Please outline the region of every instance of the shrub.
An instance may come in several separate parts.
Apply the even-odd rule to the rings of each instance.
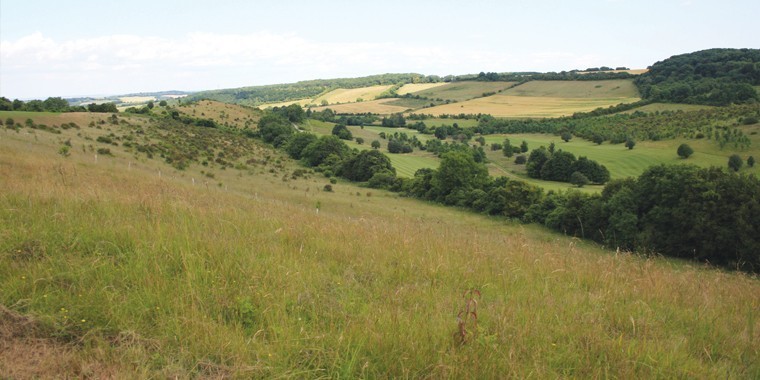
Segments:
[[[686,159],[691,156],[694,152],[692,148],[687,144],[684,143],[679,146],[677,150],[677,154],[684,159]]]

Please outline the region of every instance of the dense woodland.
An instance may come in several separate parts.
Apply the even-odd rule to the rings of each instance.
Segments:
[[[98,104],[92,103],[87,106],[70,106],[68,101],[60,97],[50,97],[44,100],[31,100],[26,102],[16,99],[12,101],[4,97],[0,97],[0,111],[17,111],[40,112],[103,112],[118,113],[119,111],[114,103],[109,102]]]
[[[648,72],[636,78],[635,82],[644,98],[652,101],[714,105],[726,105],[734,103],[744,103],[760,99],[753,86],[760,85],[760,49],[710,49],[682,55],[677,55],[656,63],[650,67]]]

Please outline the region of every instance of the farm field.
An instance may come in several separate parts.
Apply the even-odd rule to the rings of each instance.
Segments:
[[[638,98],[639,94],[637,89],[632,80],[601,80],[597,81],[530,81],[503,91],[501,95],[536,97],[565,98]]]
[[[245,156],[257,158],[250,168],[221,170],[193,165],[183,171],[110,144],[113,153],[96,159],[81,146],[96,143],[85,138],[108,133],[124,134],[128,125],[107,125],[65,130],[58,134],[29,129],[0,131],[0,222],[0,316],[0,373],[7,377],[180,378],[381,378],[490,378],[495,374],[518,378],[656,378],[660,377],[755,378],[760,377],[760,280],[756,277],[668,259],[620,253],[532,226],[434,205],[338,181],[331,192],[321,191],[327,180],[320,175],[292,178],[290,174],[299,167],[279,153],[257,145]],[[457,316],[470,300],[477,299],[477,317],[457,323]],[[73,148],[67,158],[57,152],[68,138]],[[123,116],[132,124],[146,118]]]
[[[436,116],[447,114],[454,115],[462,113],[467,114],[489,114],[496,117],[517,118],[542,118],[566,116],[571,115],[576,112],[588,112],[600,107],[606,107],[623,103],[630,103],[638,101],[638,98],[608,98],[544,97],[512,96],[499,94],[481,98],[428,108],[412,112],[416,114],[426,114]]]
[[[388,85],[377,85],[379,86],[374,86],[351,89],[336,89],[314,99],[313,104],[321,104],[324,100],[330,104],[345,103],[350,103],[357,102],[359,98],[367,101],[374,100],[379,95],[393,86]]]
[[[402,96],[406,94],[424,91],[427,90],[446,85],[446,82],[441,82],[437,83],[415,83],[417,84],[412,83],[403,85],[402,87],[398,89],[397,94]]]
[[[306,107],[307,105],[314,104],[312,99],[303,99],[297,100],[284,102],[272,103],[262,104],[256,107],[263,110],[269,108],[281,107],[285,107],[292,104],[298,104],[303,107]]]
[[[497,92],[505,90],[516,84],[516,82],[494,82],[464,81],[460,82],[450,83],[411,93],[411,94],[431,99],[440,99],[454,101],[458,102],[472,99],[482,97],[484,93],[493,92]]]
[[[398,99],[390,98],[383,99],[353,103],[336,104],[327,106],[316,107],[312,108],[315,111],[320,111],[329,108],[337,113],[367,113],[367,112],[384,115],[396,113],[401,113],[407,110],[409,107],[397,106],[388,103]]]

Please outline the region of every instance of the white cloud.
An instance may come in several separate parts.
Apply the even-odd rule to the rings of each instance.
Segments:
[[[593,56],[581,57],[565,53],[545,53],[523,56],[519,59],[508,51],[473,50],[463,46],[418,46],[402,43],[361,43],[313,41],[295,34],[275,34],[267,32],[236,34],[193,33],[172,38],[131,35],[114,35],[59,41],[37,32],[13,41],[0,41],[0,74],[4,83],[0,91],[12,96],[52,96],[64,94],[107,93],[122,91],[149,91],[163,89],[200,89],[241,86],[297,80],[394,72],[420,72],[426,74],[459,74],[482,71],[533,70],[550,70],[559,61],[593,65]],[[43,76],[46,82],[34,82]],[[32,90],[43,93],[25,94]]]

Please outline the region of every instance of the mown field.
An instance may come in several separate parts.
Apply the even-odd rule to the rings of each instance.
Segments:
[[[419,110],[412,113],[424,114],[436,116],[442,115],[471,114],[489,114],[496,117],[517,118],[543,118],[567,116],[577,112],[587,112],[602,107],[606,107],[623,103],[630,103],[638,101],[638,98],[589,98],[567,97],[542,97],[514,96],[497,94],[490,96],[471,100],[432,107]]]
[[[472,99],[482,97],[484,93],[504,91],[517,83],[513,82],[486,82],[464,81],[458,82],[450,83],[411,93],[411,95],[417,95],[431,99],[440,99],[454,101],[458,102]]]
[[[374,86],[351,89],[336,89],[314,99],[313,104],[320,104],[324,101],[330,104],[345,103],[351,103],[356,102],[360,99],[367,101],[373,100],[379,95],[391,87],[390,85],[377,85],[379,86]]]
[[[371,113],[383,115],[387,115],[395,113],[401,113],[406,111],[409,107],[388,104],[398,99],[390,98],[354,103],[348,103],[317,107],[311,108],[315,111],[321,111],[328,108],[338,113]]]
[[[200,184],[204,168],[196,165],[179,172],[157,159],[134,156],[118,147],[98,160],[78,147],[89,142],[76,133],[93,134],[102,130],[64,130],[61,135],[27,128],[0,132],[0,277],[0,373],[8,377],[227,378],[760,378],[760,280],[754,277],[661,258],[618,253],[540,229],[437,206],[339,182],[331,193],[320,190],[326,179],[319,176],[291,179],[289,173],[298,167],[277,153],[257,148],[261,164],[254,170],[216,170],[212,186]],[[65,138],[75,147],[67,158],[57,153]],[[472,301],[477,300],[477,316],[461,314]]]
[[[620,113],[626,114],[630,114],[638,111],[650,113],[668,111],[672,112],[679,111],[689,112],[690,111],[695,111],[703,109],[708,109],[712,106],[699,105],[687,104],[663,103],[653,103],[649,104],[629,110]]]
[[[440,82],[438,83],[418,83],[414,84],[412,83],[403,85],[402,87],[398,89],[397,94],[402,96],[410,93],[414,93],[432,89],[437,87],[446,85],[446,82]]]
[[[563,98],[638,98],[639,94],[637,89],[632,80],[600,80],[598,81],[530,81],[502,92],[503,95],[515,96],[538,97]]]

